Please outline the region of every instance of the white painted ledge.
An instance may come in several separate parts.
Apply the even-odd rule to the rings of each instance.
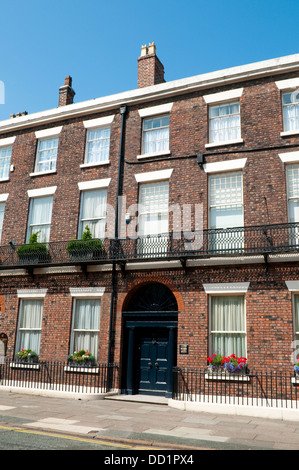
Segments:
[[[299,421],[299,409],[292,409],[257,406],[235,405],[212,403],[201,403],[169,399],[168,406],[174,408],[179,409],[184,411],[201,412],[221,414],[240,416],[246,416],[271,419],[278,419],[286,421]]]

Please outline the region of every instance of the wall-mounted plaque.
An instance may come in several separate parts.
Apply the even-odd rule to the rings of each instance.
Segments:
[[[180,354],[188,354],[188,344],[180,344],[179,346],[179,350]]]

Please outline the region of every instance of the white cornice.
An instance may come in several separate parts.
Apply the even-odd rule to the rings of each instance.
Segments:
[[[90,114],[98,112],[107,112],[111,110],[115,110],[123,104],[132,105],[142,104],[151,100],[164,99],[180,94],[191,92],[198,90],[205,90],[219,85],[224,86],[233,83],[274,75],[295,71],[299,71],[299,54],[286,56],[235,67],[168,82],[148,87],[137,89],[78,103],[63,106],[49,110],[13,118],[6,120],[0,122],[0,133],[1,133],[57,121]]]

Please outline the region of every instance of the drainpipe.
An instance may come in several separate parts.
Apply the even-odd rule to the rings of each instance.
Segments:
[[[121,126],[120,145],[119,150],[118,173],[117,191],[116,198],[115,220],[114,237],[114,243],[111,245],[118,248],[118,235],[119,201],[119,196],[121,195],[122,185],[121,186],[122,180],[123,152],[124,130],[125,116],[127,109],[126,105],[122,105],[120,108],[121,122]],[[113,316],[114,306],[115,291],[116,271],[116,263],[113,258],[112,270],[111,285],[111,292],[110,315],[109,336],[107,365],[109,365],[111,361],[112,337]],[[109,385],[109,379],[108,381],[108,387]]]

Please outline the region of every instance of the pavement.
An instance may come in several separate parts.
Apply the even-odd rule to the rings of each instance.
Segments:
[[[168,406],[168,400],[164,398],[145,396],[134,396],[118,395],[100,400],[76,399],[33,395],[8,391],[0,391],[0,425],[15,426],[38,431],[51,431],[57,433],[80,436],[122,443],[137,443],[158,448],[177,450],[181,449],[212,450],[299,450],[299,420],[290,422],[277,419],[270,419],[245,416],[234,416],[205,412],[181,410]]]

